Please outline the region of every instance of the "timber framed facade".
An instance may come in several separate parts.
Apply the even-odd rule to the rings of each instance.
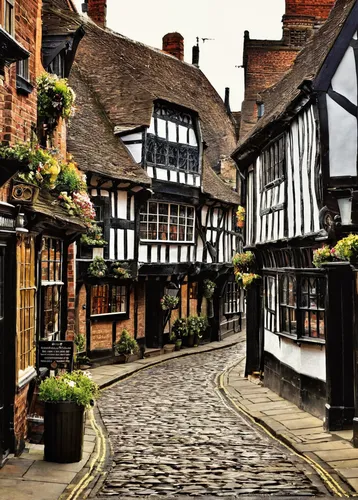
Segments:
[[[248,312],[247,323],[248,353],[246,372],[263,371],[266,385],[293,402],[325,420],[325,428],[332,430],[352,427],[354,414],[354,394],[358,383],[353,371],[355,321],[353,312],[357,299],[353,290],[356,270],[347,262],[332,262],[318,269],[313,266],[313,251],[324,244],[333,245],[343,237],[357,232],[356,184],[357,180],[357,67],[356,63],[358,16],[358,3],[354,0],[347,2],[338,0],[326,22],[298,56],[292,68],[273,89],[263,94],[265,112],[248,136],[243,139],[233,155],[246,180],[246,206],[247,210],[246,247],[254,252],[263,279],[261,285],[256,285],[248,292],[248,303],[263,310],[259,320]]]

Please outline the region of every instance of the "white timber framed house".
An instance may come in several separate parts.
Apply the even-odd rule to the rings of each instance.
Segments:
[[[246,373],[262,371],[266,385],[299,406],[324,419],[325,428],[332,430],[352,428],[355,413],[354,404],[357,377],[354,373],[354,309],[356,301],[353,291],[356,270],[347,262],[333,262],[319,268],[313,266],[313,251],[325,245],[334,246],[341,238],[357,231],[357,136],[358,2],[338,0],[325,24],[299,54],[291,70],[274,86],[260,96],[266,110],[251,132],[241,140],[233,156],[244,179],[247,216],[245,247],[255,253],[258,273],[262,276],[261,283],[253,286],[248,293],[247,340],[248,338]]]
[[[168,287],[176,287],[180,300],[178,308],[173,311],[171,321],[191,315],[206,314],[209,319],[206,341],[219,339],[240,329],[243,298],[234,280],[232,258],[242,243],[242,237],[236,228],[235,213],[240,200],[232,182],[224,178],[222,171],[223,160],[235,179],[235,165],[229,156],[236,144],[235,127],[222,101],[203,74],[195,67],[176,58],[104,29],[92,23],[88,23],[69,80],[77,95],[77,110],[69,131],[69,148],[86,174],[99,225],[108,244],[101,249],[77,245],[77,275],[76,310],[77,331],[86,336],[86,352],[91,360],[108,362],[114,355],[113,346],[125,327],[142,347],[159,350],[169,341],[168,313],[162,310],[161,301]],[[129,270],[127,276],[120,279],[109,276],[100,278],[88,276],[88,268],[97,254],[102,254],[109,268],[115,261]],[[216,287],[212,302],[205,299],[203,291],[206,278],[215,281]],[[109,49],[105,53],[99,51],[104,42]]]

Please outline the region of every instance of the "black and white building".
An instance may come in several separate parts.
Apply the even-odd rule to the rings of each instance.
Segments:
[[[76,331],[86,336],[88,356],[93,359],[106,358],[113,356],[113,345],[124,327],[147,348],[161,348],[168,340],[168,315],[162,310],[160,301],[171,281],[177,287],[180,298],[179,308],[173,312],[172,319],[193,314],[208,314],[210,321],[208,336],[214,340],[239,330],[243,305],[242,295],[234,282],[231,260],[240,245],[241,235],[236,228],[235,212],[241,199],[235,189],[235,165],[229,156],[236,145],[235,126],[221,99],[199,69],[159,50],[154,49],[97,26],[90,19],[66,12],[63,16],[71,24],[83,25],[85,33],[78,50],[69,81],[76,93],[76,114],[72,121],[68,138],[69,149],[82,170],[86,172],[90,191],[107,245],[102,248],[88,248],[78,244],[76,250],[77,271],[76,310]],[[107,263],[119,262],[131,271],[128,279],[88,277],[88,267],[96,255],[103,256]],[[213,302],[209,304],[203,296],[203,283],[206,278],[215,281],[216,287]],[[222,171],[222,164],[229,175],[227,180]]]
[[[245,246],[255,253],[258,269],[262,276],[262,283],[252,287],[248,295],[247,337],[248,341],[247,373],[263,371],[265,384],[283,396],[318,416],[325,418],[327,428],[337,429],[351,426],[354,412],[353,339],[353,291],[354,269],[347,263],[333,263],[318,269],[312,265],[313,250],[325,244],[333,245],[343,237],[358,230],[357,138],[358,2],[354,0],[337,0],[327,22],[299,54],[292,68],[280,82],[260,96],[266,110],[249,135],[242,138],[233,156],[245,181],[247,218]]]

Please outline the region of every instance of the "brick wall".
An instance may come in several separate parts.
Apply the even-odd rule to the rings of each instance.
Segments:
[[[312,36],[315,27],[319,26],[327,18],[335,0],[286,0],[286,9],[283,18],[283,35],[281,40],[272,41],[268,40],[258,40],[250,39],[249,32],[245,32],[243,59],[245,71],[245,95],[242,107],[240,130],[240,138],[244,137],[256,123],[258,118],[257,109],[257,101],[260,101],[262,92],[279,81],[290,68],[305,42]]]
[[[306,16],[315,17],[319,21],[326,20],[334,4],[335,0],[286,0],[286,15],[291,16],[293,15],[298,16]]]
[[[107,349],[107,350],[112,348],[112,329],[113,321],[106,321],[104,319],[91,321],[91,342],[90,349],[92,350],[99,349]]]
[[[15,396],[14,409],[14,424],[15,446],[15,455],[20,454],[24,446],[24,442],[27,436],[27,400],[29,385],[25,385]]]

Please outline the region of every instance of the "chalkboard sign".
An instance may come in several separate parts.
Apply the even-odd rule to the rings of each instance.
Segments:
[[[73,367],[74,345],[73,341],[39,341],[39,369],[44,367],[50,370],[58,370],[64,369],[68,371],[71,371]]]

